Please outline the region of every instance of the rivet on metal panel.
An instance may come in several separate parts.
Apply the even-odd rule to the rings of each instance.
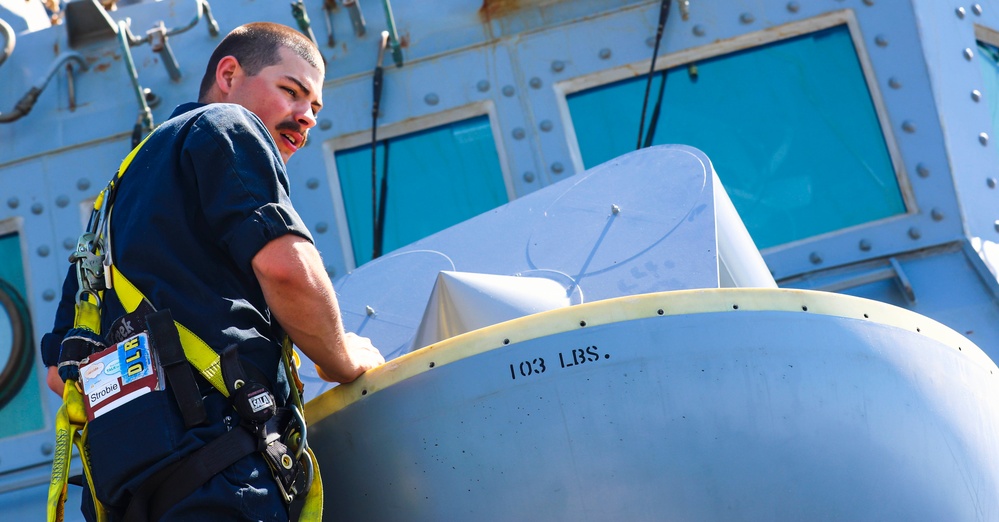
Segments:
[[[317,233],[321,234],[325,233],[328,229],[328,224],[325,222],[319,222],[315,225],[315,229]]]
[[[862,239],[859,243],[859,247],[861,251],[865,251],[866,252],[871,250],[872,246],[869,240],[865,239]]]
[[[620,208],[618,205],[614,204],[612,204],[611,207],[611,211],[613,215],[615,215],[619,214],[621,209]]]
[[[863,0],[863,3],[868,6],[873,6],[874,4],[874,0]]]
[[[85,178],[82,178],[77,181],[77,188],[82,191],[89,189],[91,184],[89,180]]]
[[[32,205],[31,210],[32,213],[38,215],[42,214],[44,210],[44,206],[40,203],[36,203]]]
[[[962,7],[958,7],[955,9],[955,13],[959,19],[963,19],[965,16],[966,12],[963,6]]]
[[[501,342],[505,345],[508,345],[510,342],[511,341],[507,338],[506,338]]]
[[[330,265],[325,267],[325,269],[328,275],[331,279],[335,279],[336,275],[336,269],[334,266]]]
[[[552,172],[556,174],[561,174],[564,170],[564,166],[559,162],[555,162],[550,167]]]
[[[553,123],[549,120],[542,120],[539,125],[540,128],[543,132],[547,132],[551,131],[553,127]]]
[[[989,135],[987,133],[983,132],[979,134],[978,139],[979,141],[983,146],[988,144],[989,139]]]
[[[700,24],[696,24],[692,29],[693,34],[696,36],[704,36],[706,32],[704,26]]]
[[[972,90],[971,95],[972,100],[976,102],[980,101],[982,96],[981,92],[979,90],[975,89],[976,90]]]
[[[439,98],[437,94],[433,93],[428,93],[424,98],[425,103],[429,105],[434,106],[439,103]]]
[[[523,139],[526,135],[526,133],[524,129],[519,127],[512,129],[512,135],[514,139],[519,140]]]
[[[651,48],[655,46],[655,38],[653,37],[648,37],[645,42],[646,42],[646,45]]]
[[[50,443],[46,442],[41,445],[41,453],[44,455],[51,455],[53,452],[53,445]]]
[[[319,187],[320,181],[316,178],[309,178],[306,182],[306,187],[313,190]]]
[[[49,302],[54,300],[56,296],[56,294],[54,290],[50,289],[46,289],[43,293],[42,296],[43,300]]]
[[[565,67],[565,63],[560,60],[556,60],[551,63],[551,70],[556,73],[559,72],[563,71]]]
[[[537,77],[532,77],[529,81],[530,88],[531,87],[535,89],[539,89],[542,85],[543,84],[541,79]]]
[[[933,208],[931,211],[931,218],[935,221],[941,221],[945,218],[941,210],[937,208]]]
[[[912,122],[908,120],[907,120],[902,123],[902,130],[908,133],[914,133],[916,130],[915,124]]]
[[[365,310],[366,314],[370,317],[376,315],[376,312],[373,307],[369,306],[371,305],[367,305],[365,306]]]
[[[996,188],[997,184],[997,179],[993,177],[989,177],[986,181],[988,187],[992,189]]]
[[[585,327],[587,323],[586,322],[585,320],[579,322],[580,327]]]
[[[601,48],[598,53],[598,57],[605,60],[610,58],[612,53],[610,49],[608,48]]]
[[[965,48],[963,52],[963,55],[966,60],[971,61],[974,57],[974,52],[973,50],[969,48]]]
[[[875,44],[879,47],[885,47],[888,45],[888,41],[886,37],[883,35],[877,35],[875,38]]]
[[[812,252],[809,256],[809,258],[810,262],[817,265],[822,263],[823,260],[821,256],[816,252]]]
[[[927,178],[930,174],[929,168],[922,163],[918,163],[916,167],[916,171],[919,176],[923,178]]]
[[[788,11],[792,13],[796,13],[800,10],[800,6],[798,2],[794,1],[788,2],[788,3],[786,7]]]
[[[528,171],[523,173],[522,177],[525,182],[529,183],[533,182],[535,178],[535,174],[530,171]]]
[[[920,230],[916,227],[912,227],[908,230],[908,234],[910,238],[916,240],[920,238],[921,234]]]
[[[43,257],[47,257],[50,253],[50,248],[46,245],[42,245],[37,248],[37,252],[38,256]]]
[[[332,122],[328,119],[323,119],[319,122],[319,126],[320,130],[329,130],[332,126]]]
[[[74,249],[76,247],[77,241],[71,238],[65,238],[62,244],[65,250],[70,251]]]
[[[487,80],[481,80],[477,83],[476,87],[479,92],[487,92],[490,88],[490,82]]]
[[[65,208],[69,203],[69,199],[66,195],[61,195],[57,197],[56,201],[56,205],[60,208]]]
[[[502,94],[507,97],[512,97],[515,93],[515,89],[512,85],[507,85],[502,88]]]
[[[898,89],[902,87],[902,85],[900,81],[895,77],[891,77],[888,81],[888,85],[893,89]]]
[[[972,11],[975,15],[979,16],[983,13],[983,9],[981,5],[976,3],[972,7]]]
[[[751,13],[745,12],[747,13],[742,13],[739,18],[741,23],[746,24],[750,24],[754,22],[755,21],[755,17]]]
[[[7,204],[9,208],[14,209],[16,209],[19,205],[19,199],[16,197],[12,197],[7,200]]]

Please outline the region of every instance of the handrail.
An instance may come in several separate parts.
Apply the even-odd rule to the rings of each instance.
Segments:
[[[12,54],[16,44],[16,35],[12,28],[7,22],[0,18],[0,33],[4,34],[5,42],[2,52],[0,55],[0,65],[2,65],[7,58]]]
[[[76,62],[80,70],[87,71],[88,65],[80,54],[76,52],[71,51],[60,54],[52,64],[49,70],[40,83],[30,88],[28,92],[17,102],[13,111],[6,113],[0,113],[0,123],[10,123],[28,114],[33,107],[39,96],[56,72],[65,64],[70,61]]]

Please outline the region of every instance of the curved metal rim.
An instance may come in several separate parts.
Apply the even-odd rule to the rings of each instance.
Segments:
[[[406,379],[462,359],[520,342],[579,329],[638,319],[708,313],[741,313],[767,311],[813,314],[860,320],[897,328],[932,338],[983,367],[999,373],[995,363],[972,341],[939,322],[911,311],[876,301],[846,295],[806,290],[726,288],[677,291],[628,296],[593,302],[544,312],[501,323],[453,337],[401,356],[367,372],[351,383],[337,386],[306,403],[306,418],[315,421],[330,415],[349,405]]]
[[[0,370],[0,408],[5,407],[19,392],[31,371],[34,353],[31,338],[27,309],[22,298],[13,286],[0,278],[0,306],[7,314],[11,321],[12,333],[12,342],[10,358]]]

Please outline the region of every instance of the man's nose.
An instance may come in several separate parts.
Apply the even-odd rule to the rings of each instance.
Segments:
[[[307,104],[302,110],[297,111],[296,120],[304,129],[310,129],[316,125],[316,119],[311,104]]]

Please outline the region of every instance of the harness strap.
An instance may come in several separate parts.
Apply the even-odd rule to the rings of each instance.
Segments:
[[[143,522],[147,520],[159,520],[168,509],[191,494],[211,478],[241,459],[259,450],[257,437],[241,426],[237,426],[223,435],[213,440],[190,455],[156,473],[146,480],[134,494],[124,517],[123,522]]]
[[[195,334],[178,322],[173,321],[185,356],[188,362],[197,369],[202,376],[227,398],[229,393],[223,381],[219,355]],[[121,272],[113,263],[109,268],[111,272],[112,287],[127,313],[135,311],[144,299],[143,295]]]
[[[200,391],[191,368],[184,356],[184,351],[179,338],[178,331],[169,309],[165,309],[146,315],[147,326],[157,352],[169,385],[184,419],[185,426],[189,428],[202,424],[207,420],[207,414],[205,410]]]

